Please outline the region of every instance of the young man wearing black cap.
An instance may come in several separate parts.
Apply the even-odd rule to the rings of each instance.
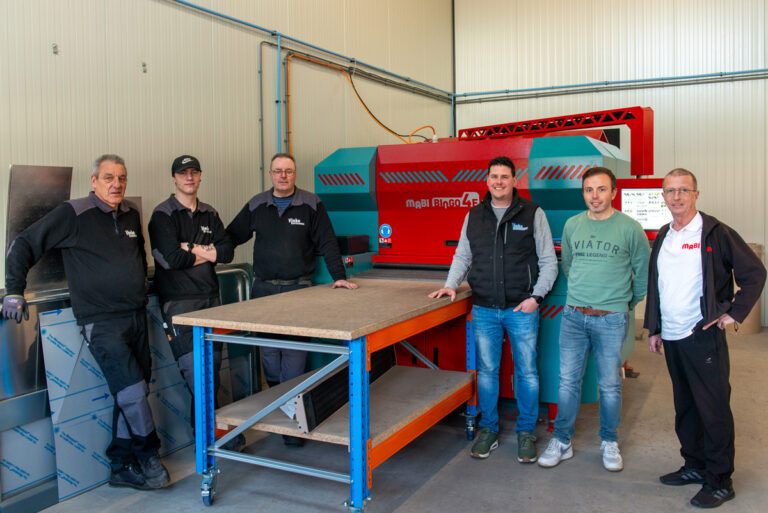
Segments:
[[[192,327],[171,324],[172,316],[220,305],[219,286],[215,270],[216,263],[230,263],[234,255],[234,247],[227,237],[223,224],[216,210],[211,206],[198,200],[197,194],[201,183],[201,165],[197,158],[190,155],[181,155],[172,162],[171,172],[176,191],[155,208],[148,226],[152,252],[155,262],[155,284],[161,303],[161,309],[172,352],[190,392],[194,391]],[[214,391],[218,390],[221,361],[221,342],[214,345]],[[237,445],[242,445],[244,439],[240,438]]]

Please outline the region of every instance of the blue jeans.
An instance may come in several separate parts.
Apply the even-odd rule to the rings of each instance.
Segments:
[[[624,312],[611,313],[603,316],[587,316],[566,305],[562,315],[559,340],[560,372],[558,411],[554,426],[554,436],[563,443],[569,443],[574,433],[574,425],[580,404],[582,382],[590,350],[593,351],[596,365],[599,394],[600,436],[603,441],[618,442],[617,430],[621,419],[621,348],[626,338],[628,319],[628,314]]]
[[[490,428],[494,432],[498,433],[499,429],[498,411],[497,407],[499,395],[499,372],[504,334],[505,329],[510,340],[514,362],[514,372],[517,380],[516,395],[519,413],[515,432],[526,431],[533,432],[538,415],[539,377],[536,363],[537,355],[537,338],[539,323],[538,310],[528,314],[521,311],[515,312],[510,308],[504,310],[474,305],[472,311],[472,320],[477,356],[477,382],[479,407],[482,413],[478,426]]]

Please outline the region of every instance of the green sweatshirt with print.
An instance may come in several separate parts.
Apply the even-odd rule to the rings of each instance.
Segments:
[[[649,257],[650,253],[648,240],[639,223],[622,212],[616,211],[608,218],[603,220],[591,220],[586,211],[568,219],[563,230],[562,243],[562,267],[568,283],[567,304],[573,306],[582,306],[614,312],[626,312],[642,300],[646,292]]]

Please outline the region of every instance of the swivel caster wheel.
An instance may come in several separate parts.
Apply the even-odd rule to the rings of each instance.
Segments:
[[[475,438],[476,420],[476,416],[467,414],[465,413],[464,415],[466,419],[465,424],[465,431],[467,440],[471,441]]]
[[[203,504],[206,506],[211,506],[214,502],[216,491],[216,480],[217,476],[220,472],[219,468],[213,467],[204,473],[200,488]]]

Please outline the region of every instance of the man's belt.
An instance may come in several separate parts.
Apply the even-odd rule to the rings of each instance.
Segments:
[[[267,283],[278,286],[288,286],[297,284],[311,286],[312,284],[311,277],[306,276],[295,279],[289,280],[283,280],[277,279],[269,280],[258,277],[255,277],[255,280],[261,281]]]
[[[596,309],[589,307],[576,306],[566,305],[581,313],[588,316],[604,316],[615,312],[604,310]]]

